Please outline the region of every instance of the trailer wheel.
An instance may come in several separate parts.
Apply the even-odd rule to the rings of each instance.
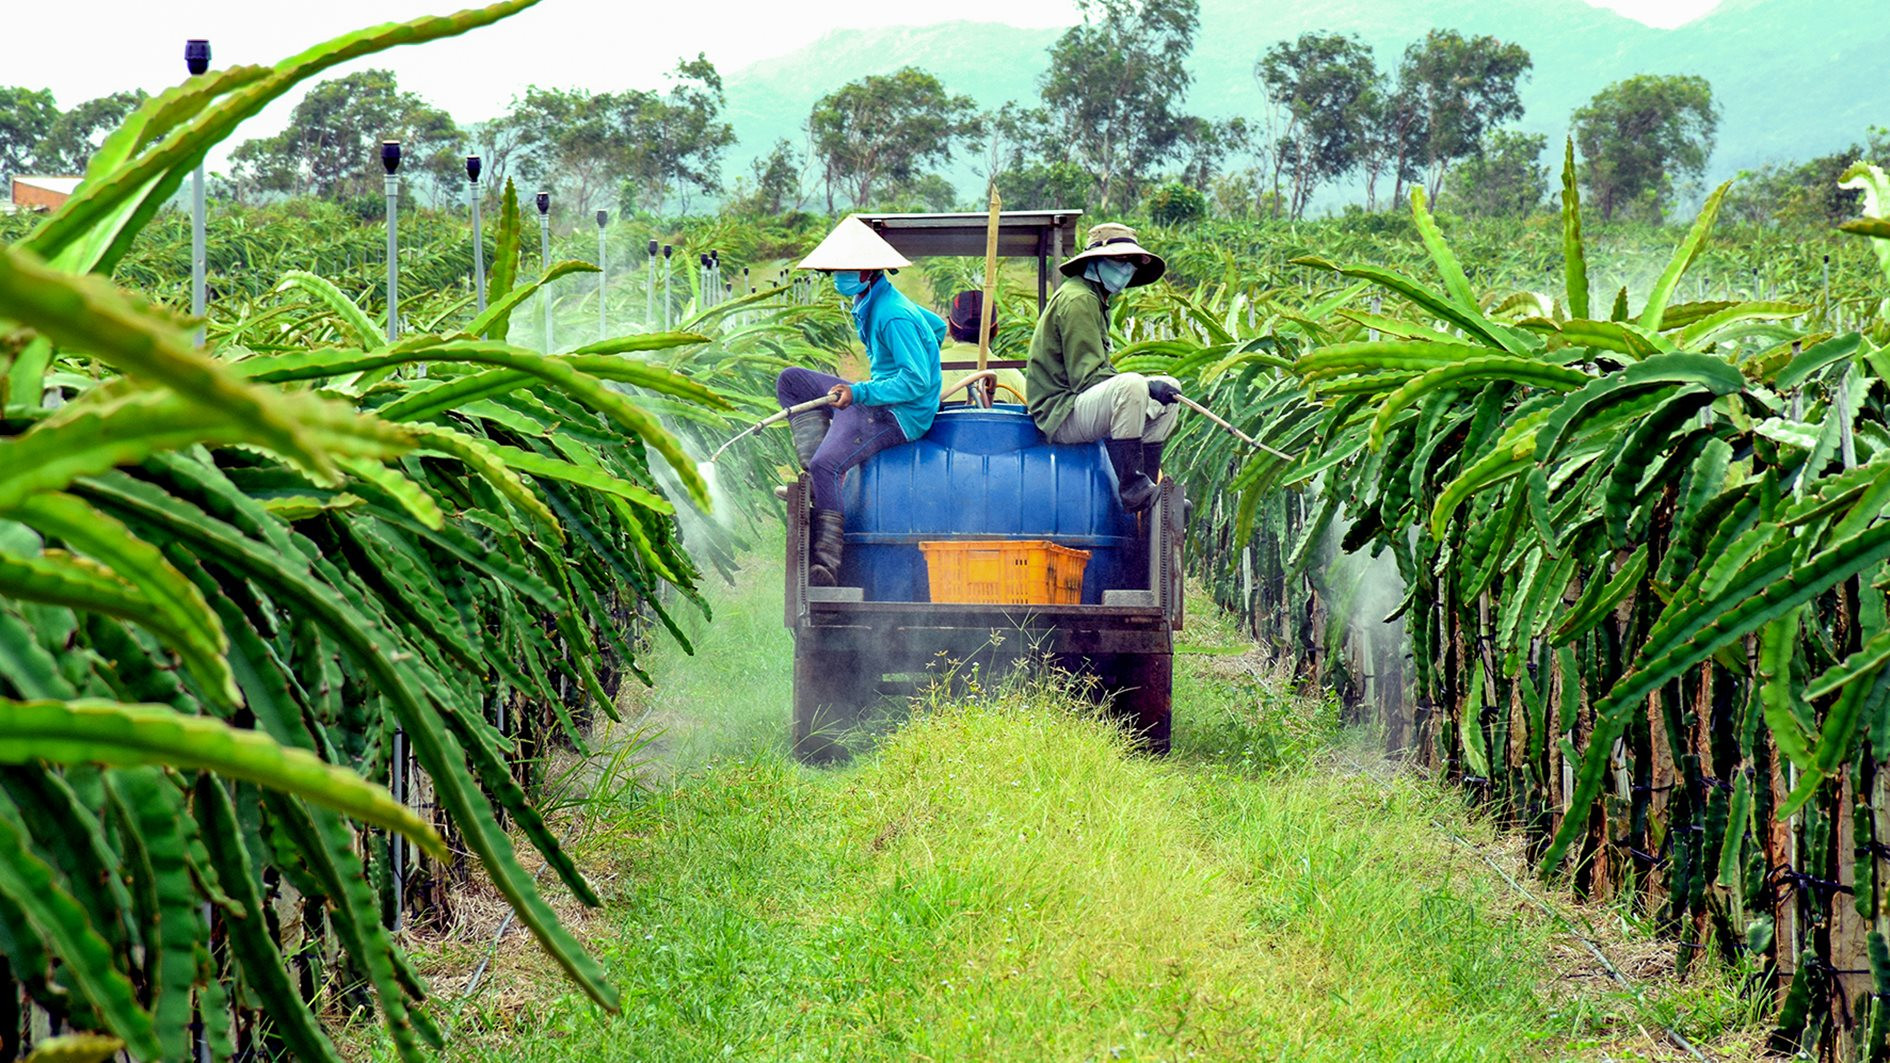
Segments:
[[[1153,755],[1166,756],[1171,748],[1172,701],[1172,653],[1148,653],[1144,654],[1121,654],[1115,658],[1113,672],[1105,680],[1111,688],[1113,708],[1123,723],[1128,726],[1138,746]]]
[[[794,756],[805,764],[822,765],[844,762],[850,753],[842,739],[859,721],[860,716],[874,696],[877,675],[868,680],[862,677],[860,655],[853,653],[811,650],[796,646],[793,679],[793,710],[791,734]]]

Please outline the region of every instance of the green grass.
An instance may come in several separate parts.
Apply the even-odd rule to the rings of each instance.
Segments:
[[[1228,655],[1240,636],[1197,612],[1177,676],[1177,754],[1164,762],[1136,756],[1058,682],[1001,683],[971,703],[930,705],[846,771],[808,772],[785,758],[787,636],[779,629],[779,589],[763,578],[728,595],[693,661],[659,655],[657,692],[642,703],[679,730],[662,755],[679,774],[591,805],[598,818],[578,848],[607,905],[578,926],[624,992],[624,1014],[606,1017],[565,986],[527,943],[503,949],[486,990],[462,1007],[452,1040],[456,1057],[518,1062],[560,1059],[1429,1059],[1592,1058],[1654,1043],[1634,1028],[1647,1014],[1728,1022],[1725,983],[1711,976],[1634,1004],[1568,962],[1552,926],[1435,824],[1487,844],[1493,836],[1454,793],[1407,774],[1356,771],[1371,747],[1338,734],[1334,706],[1292,696],[1252,658]],[[441,948],[429,965],[446,975],[474,963],[465,947]]]

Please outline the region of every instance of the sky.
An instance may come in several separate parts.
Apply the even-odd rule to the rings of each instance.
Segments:
[[[513,95],[530,84],[603,90],[658,87],[678,57],[703,51],[724,74],[806,45],[833,29],[912,24],[916,10],[909,4],[827,0],[547,0],[497,25],[418,48],[401,48],[358,61],[336,72],[370,66],[392,67],[402,89],[416,92],[465,123],[502,113]],[[251,0],[0,0],[7,37],[35,46],[8,48],[0,83],[51,89],[61,107],[133,86],[156,92],[184,78],[183,41],[194,36],[211,40],[215,67],[244,62],[275,62],[312,44],[367,26],[472,6],[472,0],[310,0],[289,4]],[[1074,0],[954,0],[935,9],[953,18],[1033,27],[1066,26],[1076,21]],[[1672,27],[1704,14],[1720,0],[1587,0],[1651,24]],[[244,125],[209,161],[214,169],[234,143],[282,128],[294,95]]]

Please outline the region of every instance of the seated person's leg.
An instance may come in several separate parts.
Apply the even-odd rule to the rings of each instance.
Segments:
[[[844,381],[839,377],[799,367],[788,367],[777,376],[777,401],[783,409],[819,398]],[[803,468],[810,468],[813,456],[827,434],[833,414],[829,407],[791,415],[790,426],[794,448]]]
[[[777,376],[777,402],[784,408],[821,397],[836,385],[847,382],[839,377],[800,367],[788,367]]]
[[[1122,373],[1102,381],[1077,395],[1070,414],[1058,428],[1052,441],[1059,443],[1077,443],[1111,439],[1140,439],[1146,426],[1147,388],[1146,377],[1136,373]]]
[[[841,482],[846,472],[879,451],[907,441],[890,409],[855,405],[834,413],[833,422],[809,464],[814,509],[809,580],[816,586],[834,585],[844,549]]]
[[[1132,513],[1148,507],[1155,497],[1156,487],[1144,470],[1143,438],[1150,425],[1147,378],[1138,373],[1122,373],[1105,380],[1078,395],[1069,416],[1054,434],[1053,442],[1066,443],[1103,441],[1117,477],[1120,502]]]

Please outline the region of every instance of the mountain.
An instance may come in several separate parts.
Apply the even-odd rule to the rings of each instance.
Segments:
[[[1698,74],[1710,80],[1723,114],[1708,178],[1714,182],[1765,163],[1822,154],[1859,142],[1872,124],[1890,123],[1890,21],[1870,14],[1859,0],[1729,0],[1711,14],[1675,29],[1658,29],[1576,0],[1325,0],[1201,0],[1201,23],[1190,65],[1196,79],[1188,103],[1195,112],[1215,117],[1262,115],[1264,103],[1252,76],[1253,61],[1272,43],[1315,29],[1356,33],[1376,50],[1381,68],[1394,69],[1405,46],[1436,27],[1520,42],[1534,58],[1534,68],[1522,91],[1525,130],[1548,134],[1553,145],[1567,133],[1569,114],[1608,83],[1637,73]],[[746,173],[749,160],[783,136],[804,147],[804,121],[815,99],[853,78],[914,65],[938,75],[950,90],[968,94],[986,108],[1011,100],[1033,101],[1056,29],[1023,29],[988,23],[951,22],[921,27],[836,31],[810,46],[733,72],[726,81],[730,117],[740,141],[724,168],[727,176]],[[970,187],[968,166],[953,167],[962,189]]]

